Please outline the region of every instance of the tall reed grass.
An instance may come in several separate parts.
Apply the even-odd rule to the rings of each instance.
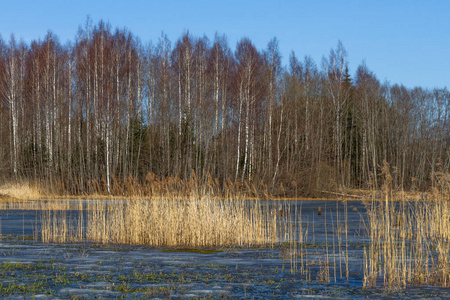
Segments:
[[[371,287],[382,285],[388,288],[395,288],[406,287],[410,285],[432,285],[448,287],[450,283],[450,175],[439,172],[433,174],[434,187],[430,193],[425,197],[414,199],[407,199],[403,193],[392,193],[392,182],[389,165],[385,162],[381,172],[385,182],[383,187],[385,199],[381,201],[373,201],[368,204],[368,222],[367,226],[370,242],[364,256],[364,287]]]
[[[254,202],[223,200],[215,200],[207,198],[198,199],[178,200],[171,199],[165,200],[96,200],[84,202],[79,200],[80,210],[76,213],[76,218],[70,217],[67,211],[44,210],[42,219],[47,221],[41,225],[42,241],[47,242],[80,242],[85,241],[104,244],[114,243],[125,244],[142,244],[152,246],[205,247],[239,245],[245,245],[250,246],[278,242],[278,217],[274,209]]]
[[[91,190],[99,194],[111,196],[109,200],[78,200],[67,206],[61,205],[59,201],[49,201],[40,207],[42,214],[41,236],[44,242],[77,242],[86,241],[96,243],[144,244],[154,246],[201,247],[272,244],[278,241],[279,227],[279,218],[275,207],[263,205],[258,201],[242,200],[254,196],[259,196],[254,185],[247,183],[242,185],[226,181],[222,188],[217,181],[209,177],[206,183],[200,183],[194,173],[190,180],[182,180],[176,177],[169,177],[161,180],[149,173],[144,184],[130,177],[121,182],[114,180],[109,195],[105,183],[93,181]]]

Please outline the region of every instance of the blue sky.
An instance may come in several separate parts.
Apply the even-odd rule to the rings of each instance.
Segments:
[[[157,1],[119,0],[99,1],[76,1],[0,0],[0,33],[4,40],[8,40],[11,33],[28,43],[32,40],[44,37],[48,30],[53,31],[63,44],[68,41],[74,41],[78,27],[84,23],[88,14],[95,24],[101,19],[110,23],[113,28],[126,27],[145,43],[151,41],[155,44],[163,31],[168,35],[173,44],[187,29],[195,36],[207,35],[212,40],[216,32],[227,35],[232,51],[241,37],[249,37],[259,50],[265,48],[271,38],[277,37],[283,58],[283,64],[287,65],[291,49],[300,59],[309,54],[320,68],[323,55],[327,56],[331,48],[336,47],[338,39],[342,41],[348,53],[350,73],[354,74],[358,65],[364,61],[381,81],[387,80],[392,84],[401,83],[408,87],[421,86],[426,88],[441,87],[450,87],[450,1],[444,0],[417,1],[413,0],[343,1],[238,0],[220,1],[203,0]]]

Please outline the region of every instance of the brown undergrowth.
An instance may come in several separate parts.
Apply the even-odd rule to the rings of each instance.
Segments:
[[[253,181],[235,182],[227,180],[220,183],[218,179],[213,179],[209,174],[206,180],[200,180],[194,172],[189,179],[185,180],[175,176],[171,176],[160,178],[150,172],[142,182],[131,176],[121,179],[113,178],[109,187],[104,179],[86,182],[84,189],[78,188],[68,188],[68,182],[54,180],[50,183],[46,181],[38,181],[31,183],[3,184],[0,188],[0,209],[41,209],[41,203],[32,200],[44,200],[54,204],[47,204],[46,209],[54,206],[56,210],[62,207],[72,208],[70,204],[63,204],[55,200],[93,199],[98,200],[158,200],[168,199],[175,200],[198,199],[205,198],[217,200],[230,200],[243,199],[250,200],[271,198],[267,186],[263,182],[255,183]],[[69,186],[79,186],[77,180]],[[81,193],[72,193],[81,190],[86,191]]]
[[[177,176],[158,177],[153,173],[148,173],[143,181],[131,176],[120,179],[113,176],[109,186],[104,178],[81,183],[76,179],[70,182],[58,180],[49,181],[38,181],[34,184],[40,187],[40,192],[48,198],[91,199],[150,199],[161,198],[184,199],[201,195],[208,195],[211,197],[226,199],[238,197],[249,199],[254,199],[269,198],[268,186],[262,182],[246,181],[239,181],[235,182],[229,179],[221,182],[217,179],[208,174],[201,179],[193,172],[188,179],[183,179]]]

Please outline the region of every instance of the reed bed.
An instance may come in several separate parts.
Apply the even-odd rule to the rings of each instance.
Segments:
[[[258,194],[255,187],[252,183],[235,184],[227,180],[221,185],[209,176],[206,183],[202,183],[193,173],[191,179],[185,180],[175,177],[171,177],[160,179],[149,173],[144,183],[130,177],[121,181],[114,179],[111,186],[107,187],[103,181],[90,183],[90,190],[98,195],[107,195],[109,199],[70,201],[48,201],[35,207],[42,210],[41,238],[45,242],[56,242],[61,243],[86,241],[95,243],[140,244],[152,246],[187,247],[218,247],[234,245],[243,246],[250,246],[277,242],[279,231],[279,217],[275,208],[263,205],[258,201],[242,200]]]
[[[431,192],[421,199],[407,200],[402,193],[392,195],[392,181],[388,164],[384,163],[382,174],[385,179],[384,189],[385,199],[381,201],[372,201],[368,206],[368,232],[371,242],[365,250],[364,261],[364,287],[373,287],[381,284],[387,288],[404,288],[411,285],[417,286],[428,285],[446,287],[450,285],[450,183],[450,175],[439,172],[433,175],[434,186]]]
[[[84,202],[79,199],[79,210],[75,212],[69,212],[65,210],[44,209],[42,213],[41,235],[44,242],[52,242],[63,243],[84,241],[103,244],[115,243],[120,244],[139,244],[152,246],[187,247],[212,247],[236,245],[249,246],[278,242],[278,216],[275,209],[261,205],[257,202],[222,200],[215,200],[207,198],[202,199],[176,200],[96,200]]]

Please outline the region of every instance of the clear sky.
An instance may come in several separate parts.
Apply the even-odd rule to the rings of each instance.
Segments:
[[[154,1],[122,0],[66,0],[0,0],[0,33],[4,40],[8,40],[11,33],[28,43],[34,39],[43,38],[49,29],[59,37],[62,44],[68,41],[74,41],[78,27],[84,24],[88,14],[95,24],[101,19],[110,23],[112,27],[127,28],[143,42],[157,42],[162,32],[166,33],[173,44],[187,29],[193,36],[206,36],[213,40],[215,32],[227,35],[230,47],[234,51],[237,41],[243,37],[249,37],[258,49],[264,49],[271,38],[277,37],[283,59],[283,65],[287,65],[290,52],[294,50],[299,60],[309,54],[320,68],[323,55],[327,56],[331,48],[336,47],[338,40],[342,41],[348,53],[350,74],[354,74],[358,65],[364,61],[382,82],[388,80],[391,84],[400,83],[408,87],[421,86],[426,88],[441,87],[450,87],[450,0],[370,0],[339,1],[263,0],[225,0],[221,1],[205,0]]]

